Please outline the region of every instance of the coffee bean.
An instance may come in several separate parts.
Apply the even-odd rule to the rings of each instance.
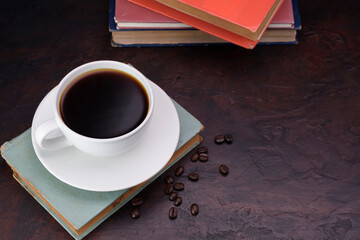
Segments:
[[[143,198],[140,196],[136,197],[131,200],[131,205],[135,207],[135,206],[139,206],[143,204],[144,202]]]
[[[180,182],[176,182],[176,184],[175,182],[173,186],[175,190],[180,191],[184,189],[184,184]]]
[[[136,219],[140,217],[140,213],[139,209],[135,207],[136,208],[132,208],[131,213],[131,217],[134,219]]]
[[[231,144],[233,140],[233,139],[232,135],[228,134],[225,134],[225,142],[229,144]]]
[[[168,184],[172,184],[174,182],[174,178],[172,176],[168,176],[165,180],[166,183]]]
[[[199,160],[203,162],[209,161],[208,160],[208,154],[206,153],[201,153],[199,156]]]
[[[204,146],[205,147],[200,147],[197,151],[197,153],[200,153],[198,154],[203,153],[208,153],[208,148]]]
[[[191,205],[190,210],[191,214],[194,216],[198,214],[199,212],[199,206],[198,205],[194,203],[194,204]]]
[[[223,135],[219,135],[215,136],[215,143],[217,144],[221,144],[225,142],[225,136]]]
[[[173,190],[173,185],[171,184],[166,184],[165,189],[164,190],[166,194],[170,194]]]
[[[177,176],[181,176],[184,172],[184,167],[183,166],[179,166],[175,171],[175,175]]]
[[[174,201],[176,199],[177,195],[177,193],[175,192],[171,192],[169,196],[169,200]]]
[[[171,219],[175,219],[177,216],[177,212],[178,214],[177,208],[173,207],[172,206],[169,210],[169,218]]]
[[[182,202],[182,198],[180,197],[176,197],[176,199],[174,201],[174,205],[176,206],[180,206]]]
[[[229,173],[229,169],[226,165],[222,164],[221,166],[220,164],[219,170],[221,174],[225,176],[226,175]]]
[[[198,174],[194,172],[190,172],[188,175],[188,178],[192,181],[198,181],[199,177],[199,175]]]
[[[191,161],[194,162],[196,162],[198,160],[199,156],[199,154],[198,153],[194,153],[191,157]]]

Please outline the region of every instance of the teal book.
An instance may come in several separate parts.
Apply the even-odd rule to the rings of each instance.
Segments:
[[[46,170],[37,157],[32,146],[31,135],[31,129],[29,129],[17,137],[10,141],[3,144],[1,148],[1,154],[13,171],[13,176],[55,219],[76,239],[82,239],[104,221],[141,191],[170,167],[200,143],[202,139],[199,133],[203,130],[202,124],[194,117],[177,103],[173,101],[179,117],[180,123],[180,135],[176,151],[165,167],[150,180],[128,189],[111,192],[97,192],[82,190],[71,186],[59,180]]]

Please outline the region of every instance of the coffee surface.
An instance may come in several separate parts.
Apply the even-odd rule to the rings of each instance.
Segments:
[[[60,110],[62,119],[69,128],[78,133],[85,136],[99,139],[118,137],[131,131],[141,124],[147,114],[149,106],[148,98],[144,88],[135,78],[123,72],[109,69],[102,69],[91,71],[80,76],[67,86],[63,93],[60,103]]]

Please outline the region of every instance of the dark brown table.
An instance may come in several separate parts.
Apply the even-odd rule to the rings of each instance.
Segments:
[[[210,160],[206,163],[191,163],[189,154],[167,172],[172,175],[176,166],[184,165],[186,173],[195,169],[201,176],[197,183],[190,183],[185,176],[181,177],[187,188],[181,194],[183,199],[178,218],[173,221],[168,218],[168,210],[172,204],[163,193],[165,175],[159,178],[142,193],[146,203],[141,207],[141,217],[136,220],[130,218],[128,205],[114,214],[86,238],[91,239],[360,239],[360,33],[359,1],[299,1],[303,28],[296,46],[259,46],[251,51],[235,46],[207,47],[111,48],[108,27],[108,1],[3,1],[0,8],[0,113],[0,143],[10,140],[30,127],[35,109],[45,95],[73,68],[93,60],[108,59],[131,63],[162,88],[173,98],[199,119],[205,127],[203,145],[209,148]],[[70,235],[12,178],[12,172],[4,160],[0,160],[0,239],[71,239]],[[214,145],[214,135],[227,132],[233,134],[234,142],[230,145]],[[197,217],[190,216],[188,208],[193,201],[200,205],[200,213]],[[220,175],[217,169],[221,163],[229,165],[230,173],[226,178]]]

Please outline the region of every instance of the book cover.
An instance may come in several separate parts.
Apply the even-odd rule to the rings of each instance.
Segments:
[[[137,5],[126,0],[116,0],[115,3],[110,2],[110,6],[113,5],[115,6],[115,14],[114,19],[116,23],[116,28],[119,29],[173,29],[177,28],[181,29],[188,28],[195,29],[190,26],[182,23],[176,20],[155,12],[143,7]],[[275,15],[268,28],[292,28],[294,23],[294,18],[293,13],[292,4],[291,0],[284,0],[283,4],[280,8],[277,14]]]
[[[295,0],[284,0],[284,1],[279,10],[274,16],[271,21],[268,27],[268,29],[285,29],[283,28],[290,29],[288,28],[293,29],[294,27],[294,16],[293,5],[293,1],[297,1]]]
[[[194,28],[186,29],[140,29],[136,28],[132,29],[116,29],[114,20],[115,10],[115,0],[110,0],[109,25],[109,29],[112,33],[111,45],[114,47],[155,47],[178,46],[210,46],[229,45],[230,43],[225,40],[199,30]],[[259,40],[259,45],[297,44],[296,29],[270,29],[264,32],[263,38]],[[290,6],[294,8],[291,12],[295,12],[297,4],[297,0],[285,0],[285,3],[291,3],[281,6],[286,8]],[[294,18],[294,27],[300,25],[299,18]],[[136,4],[129,3],[131,4],[136,6]],[[151,11],[144,8],[141,8],[149,11]]]
[[[171,8],[172,8],[209,23],[249,39],[254,41],[259,40],[268,25],[275,14],[279,9],[283,1],[284,0],[254,0],[250,1],[246,0],[225,0],[221,1],[213,0],[155,0]]]
[[[82,239],[116,211],[180,159],[188,152],[200,143],[202,139],[199,133],[203,128],[200,122],[174,101],[174,104],[178,112],[180,123],[180,136],[176,150],[173,156],[165,167],[151,179],[143,183],[129,189],[110,192],[97,192],[82,190],[66,184],[59,180],[47,171],[38,159],[34,151],[31,140],[31,128],[12,140],[3,144],[1,148],[1,154],[13,171],[15,179],[62,225],[75,239]]]
[[[292,0],[293,11],[294,19],[294,29],[299,30],[301,30],[301,22],[299,9],[298,5],[298,1],[296,0]]]
[[[115,0],[115,14],[114,19],[116,23],[116,28],[120,29],[137,28],[145,29],[148,28],[193,28],[190,26],[165,16],[132,3],[126,0]]]
[[[253,41],[229,31],[219,27],[186,14],[171,8],[159,3],[154,0],[129,0],[132,2],[149,9],[169,17],[176,19],[176,20],[192,26],[198,29],[238,45],[248,49],[253,49],[259,41]]]

